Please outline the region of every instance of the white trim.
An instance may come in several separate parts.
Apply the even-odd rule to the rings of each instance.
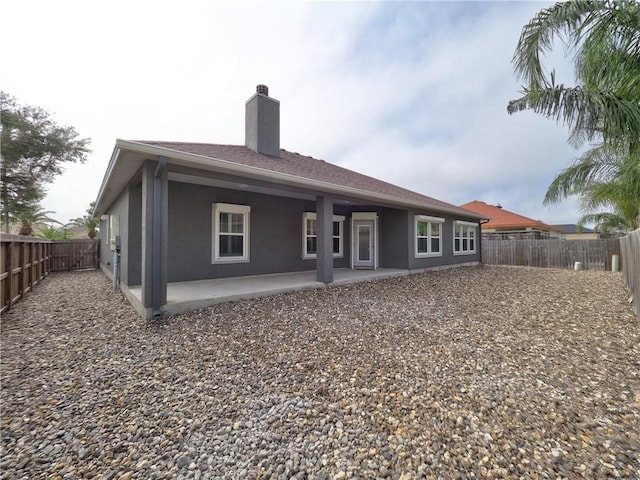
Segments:
[[[303,212],[302,231],[302,259],[317,259],[317,253],[307,254],[307,244],[306,223],[308,219],[317,220],[317,216],[316,212]],[[333,252],[333,258],[343,258],[344,254],[344,225],[345,216],[337,215],[332,215],[332,222],[338,222],[340,231],[339,234],[339,252]],[[334,238],[332,231],[332,238]]]
[[[377,220],[378,218],[377,212],[352,212],[352,220]]]
[[[373,232],[372,247],[374,251],[373,260],[374,264],[372,268],[377,269],[379,264],[378,261],[379,256],[378,255],[379,250],[378,245],[378,216],[376,212],[352,212],[351,217],[351,261],[350,265],[352,269],[357,268],[355,264],[357,252],[357,236],[356,221],[373,221]]]
[[[445,219],[441,217],[430,216],[426,215],[415,215],[416,218],[422,221],[427,221],[431,222],[444,223]]]
[[[104,237],[105,249],[110,249],[110,230],[109,226],[110,220],[110,215],[104,215],[101,217],[107,217],[103,220],[101,220],[104,224],[104,229],[101,228],[100,231],[101,235],[100,236],[101,240]]]
[[[249,227],[250,223],[249,218],[251,207],[246,205],[242,205],[221,203],[212,203],[212,264],[225,263],[246,263],[250,261],[249,248]],[[219,255],[220,242],[219,239],[220,234],[219,215],[220,213],[234,213],[243,215],[243,230],[242,234],[243,240],[243,256],[221,257]]]
[[[455,224],[460,225],[462,225],[474,227],[478,227],[479,225],[480,224],[476,222],[472,222],[457,220],[455,221],[454,222],[454,226]]]
[[[115,252],[116,248],[116,236],[120,236],[120,219],[119,215],[109,215],[109,222],[108,229],[110,250]]]
[[[421,215],[414,215],[414,258],[420,258],[439,257],[443,256],[442,249],[443,244],[442,239],[443,235],[442,226],[445,222],[444,218]],[[427,236],[422,238],[427,238],[427,252],[418,252],[418,222],[422,222],[427,224]],[[439,239],[439,252],[432,252],[432,244],[431,242],[433,238],[431,232],[431,223],[438,224],[439,228],[438,241]]]

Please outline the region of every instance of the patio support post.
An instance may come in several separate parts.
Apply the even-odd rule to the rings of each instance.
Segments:
[[[482,234],[481,229],[482,223],[479,223],[478,226],[476,234],[476,248],[478,252],[479,258],[479,263],[481,264],[483,263],[482,252]]]
[[[333,202],[332,198],[325,196],[317,196],[316,201],[317,235],[316,281],[327,283],[333,283]]]
[[[167,302],[167,271],[166,260],[167,256],[168,198],[167,192],[168,186],[168,178],[165,157],[160,157],[158,162],[146,160],[142,172],[142,291],[142,303],[144,307],[151,308],[154,316],[160,315],[160,307]]]

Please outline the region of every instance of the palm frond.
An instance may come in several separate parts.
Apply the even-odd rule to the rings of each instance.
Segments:
[[[611,149],[608,145],[602,144],[585,152],[582,156],[575,160],[573,164],[563,170],[554,178],[545,195],[543,203],[546,205],[555,204],[572,195],[578,194],[585,190],[588,186],[594,182],[600,182],[608,180],[620,169],[621,159],[616,151]]]
[[[600,213],[586,214],[581,217],[578,223],[581,225],[588,224],[595,224],[594,230],[601,233],[606,234],[612,230],[618,230],[629,231],[624,218],[624,217],[616,213],[606,212],[598,212]]]
[[[575,59],[575,72],[576,78],[586,89],[615,92],[618,96],[632,100],[640,99],[640,48],[629,49],[616,44],[612,39],[598,44],[594,44],[589,48],[583,48]]]
[[[540,11],[523,29],[513,59],[516,76],[524,81],[523,96],[508,103],[508,113],[529,109],[569,125],[571,132],[571,142],[577,143],[602,137],[607,142],[621,138],[640,139],[640,3],[630,0],[570,0]],[[563,40],[569,52],[573,51],[578,85],[572,88],[556,85],[553,71],[546,73],[540,57],[552,50],[556,37]]]
[[[640,107],[638,103],[619,96],[612,92],[595,91],[580,87],[568,88],[561,85],[539,90],[524,89],[524,95],[519,99],[510,101],[507,108],[509,114],[524,110],[530,110],[562,123],[569,125],[573,132],[580,132],[585,134],[590,141],[601,134],[605,141],[611,141],[622,137],[633,138],[640,130]]]
[[[557,3],[551,7],[542,10],[523,27],[513,58],[514,68],[518,78],[524,80],[531,89],[535,89],[550,86],[539,57],[552,50],[555,37],[567,33],[574,32],[581,28],[586,16],[606,9],[606,1],[570,1],[562,3]]]

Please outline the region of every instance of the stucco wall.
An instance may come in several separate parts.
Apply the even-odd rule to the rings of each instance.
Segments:
[[[303,212],[316,212],[316,202],[171,181],[168,184],[168,235],[167,280],[172,282],[285,272],[316,270],[316,260],[302,258],[302,230]],[[334,215],[344,215],[343,234],[343,258],[334,258],[334,268],[349,268],[351,261],[351,212],[376,212],[378,216],[378,265],[382,268],[400,268],[417,269],[480,261],[480,235],[478,231],[476,253],[471,255],[453,255],[453,221],[466,219],[446,216],[442,229],[442,256],[416,259],[414,253],[414,214],[444,217],[427,211],[410,211],[392,208],[334,204]],[[212,257],[212,207],[212,203],[225,203],[250,206],[250,263],[212,264]],[[140,184],[126,189],[107,213],[120,215],[120,231],[122,243],[121,282],[131,286],[141,284],[141,249],[142,190]],[[111,269],[112,253],[106,244],[101,257],[103,265]]]
[[[132,286],[141,284],[141,200],[142,196],[141,185],[139,185],[125,189],[117,199],[107,210],[105,215],[118,215],[120,227],[121,247],[120,282]],[[113,254],[110,243],[111,232],[109,230],[109,220],[101,220],[100,227],[103,233],[100,260],[102,269],[113,273]]]
[[[100,231],[100,240],[101,244],[100,251],[100,265],[102,269],[112,273],[111,258],[111,253],[109,243],[109,235],[108,226],[109,224],[108,220],[100,219],[100,223],[99,227]]]
[[[382,208],[378,210],[379,218],[378,232],[380,237],[378,242],[379,250],[379,267],[384,268],[399,268],[404,269],[408,268],[408,261],[406,249],[407,240],[409,233],[407,226],[407,211],[388,208]]]
[[[129,204],[126,236],[121,237],[124,245],[126,238],[127,252],[127,275],[122,277],[123,282],[129,285],[141,285],[142,235],[141,225],[142,219],[142,186],[140,184],[129,188]],[[124,281],[125,277],[127,281]]]
[[[120,226],[120,234],[122,242],[121,255],[121,265],[120,278],[123,283],[127,283],[127,262],[123,260],[127,258],[128,251],[125,239],[127,236],[127,229],[124,227],[127,225],[129,198],[129,190],[125,189],[111,206],[105,211],[107,216],[118,215]],[[101,231],[106,233],[101,240],[102,244],[100,261],[103,269],[113,272],[113,253],[110,242],[111,235],[110,226],[110,220],[101,221]],[[102,228],[104,222],[104,230]]]
[[[433,212],[413,210],[409,212],[407,220],[407,229],[410,233],[408,237],[408,247],[409,269],[413,270],[418,269],[480,261],[481,249],[480,236],[481,238],[480,227],[476,231],[476,253],[472,254],[462,254],[454,255],[454,248],[453,225],[453,221],[473,221],[473,220],[461,217],[439,214]],[[415,215],[424,215],[444,218],[445,222],[441,226],[441,242],[442,256],[438,256],[422,258],[415,258]]]
[[[168,282],[296,271],[315,270],[315,259],[302,260],[302,220],[304,212],[315,212],[315,202],[176,182],[169,182],[169,197]],[[212,264],[212,203],[226,203],[250,206],[250,263]],[[350,262],[349,237],[349,222],[345,219],[344,257],[334,259],[334,268],[348,267]],[[334,214],[346,214],[345,210],[335,206]]]

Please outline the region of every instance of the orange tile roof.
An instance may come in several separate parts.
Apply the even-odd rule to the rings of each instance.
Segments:
[[[561,232],[562,231],[558,228],[540,221],[511,212],[501,207],[487,204],[487,203],[475,200],[459,206],[473,212],[485,216],[490,221],[481,225],[483,230],[492,229],[503,229],[532,228],[540,230]]]

